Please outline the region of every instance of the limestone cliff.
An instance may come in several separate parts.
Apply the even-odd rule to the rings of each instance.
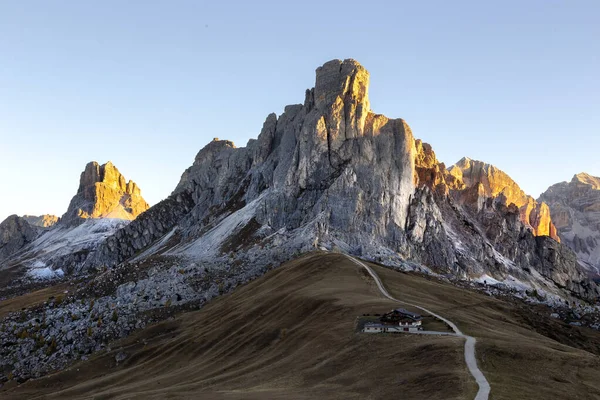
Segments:
[[[185,171],[171,196],[150,209],[106,240],[85,262],[85,266],[114,265],[132,258],[136,260],[158,255],[177,260],[188,259],[210,263],[240,276],[255,275],[267,267],[316,248],[338,249],[401,268],[430,270],[466,278],[488,274],[497,278],[529,283],[534,287],[552,292],[563,290],[583,298],[594,298],[598,293],[597,287],[588,281],[569,249],[551,239],[533,234],[555,236],[547,208],[525,195],[512,180],[495,168],[467,160],[449,171],[437,160],[431,146],[415,140],[409,127],[402,119],[391,119],[371,111],[368,95],[369,73],[354,60],[332,60],[317,69],[315,87],[306,91],[304,103],[287,106],[281,115],[272,114],[267,117],[257,140],[250,140],[246,147],[236,147],[231,141],[215,139],[199,151],[192,166]]]
[[[132,181],[126,182],[125,178],[111,162],[101,165],[96,162],[89,162],[80,176],[80,183],[77,193],[72,199],[68,209],[61,219],[61,225],[78,225],[87,219],[110,218],[133,220],[141,213],[147,210],[149,206],[141,195],[139,187]]]
[[[585,173],[581,173],[574,176],[570,182],[564,182],[553,185],[540,196],[539,200],[549,203],[552,218],[558,229],[558,233],[561,238],[577,255],[580,262],[589,269],[594,276],[600,276],[600,178]]]

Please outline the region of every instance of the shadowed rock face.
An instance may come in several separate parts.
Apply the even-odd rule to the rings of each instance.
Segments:
[[[570,182],[564,182],[553,185],[540,196],[540,201],[544,201],[549,204],[552,217],[556,224],[560,237],[577,255],[580,262],[589,269],[590,273],[596,276],[600,275],[600,179],[585,173],[581,173],[574,176]]]
[[[77,193],[71,201],[68,209],[61,219],[61,225],[77,225],[90,218],[113,218],[129,220],[133,220],[141,213],[147,210],[149,206],[142,197],[139,187],[132,181],[126,182],[124,177],[111,162],[101,165],[96,162],[90,162],[81,174],[80,183]]]
[[[0,224],[0,262],[4,261],[12,255],[17,252],[30,243],[37,237],[38,231],[35,227],[31,226],[25,219],[16,215],[11,215]]]
[[[114,265],[135,256],[137,260],[154,255],[199,260],[220,265],[237,265],[235,273],[252,275],[266,266],[282,262],[316,247],[339,248],[350,253],[391,265],[407,267],[407,260],[438,272],[464,277],[486,274],[502,279],[509,276],[553,290],[563,288],[577,296],[591,298],[598,294],[595,284],[588,284],[571,251],[554,240],[533,234],[555,236],[547,207],[526,196],[506,174],[486,164],[466,160],[450,170],[437,160],[431,146],[413,138],[411,130],[402,119],[389,119],[370,110],[368,94],[369,73],[354,60],[332,60],[317,69],[315,87],[306,91],[303,104],[289,105],[279,117],[274,114],[267,116],[258,139],[249,141],[246,147],[236,147],[231,141],[215,139],[199,151],[192,166],[184,172],[178,185],[169,198],[153,207],[105,241],[87,261],[87,266]]]

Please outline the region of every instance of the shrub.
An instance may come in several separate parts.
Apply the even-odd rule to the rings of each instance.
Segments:
[[[56,351],[57,345],[56,340],[57,339],[53,338],[48,347],[46,351],[46,355],[50,356],[52,354]]]
[[[117,322],[118,321],[118,317],[117,312],[116,310],[113,310],[112,316],[111,318],[113,322]]]

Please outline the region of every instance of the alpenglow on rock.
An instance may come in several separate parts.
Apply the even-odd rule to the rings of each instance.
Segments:
[[[81,175],[78,192],[72,199],[68,209],[61,219],[61,224],[68,225],[78,225],[87,219],[110,218],[129,220],[135,219],[138,215],[147,210],[149,206],[141,195],[139,187],[132,181],[126,182],[125,178],[111,162],[101,165],[94,161],[87,164]]]
[[[110,237],[91,254],[84,267],[108,265],[160,255],[162,259],[200,261],[210,263],[240,276],[255,276],[269,266],[288,260],[300,253],[322,248],[337,249],[400,268],[428,270],[465,278],[487,274],[499,280],[526,282],[539,289],[555,292],[565,289],[576,296],[591,298],[597,295],[597,287],[588,281],[570,250],[544,234],[552,235],[552,225],[542,209],[523,194],[523,202],[513,205],[521,191],[514,183],[515,199],[507,189],[487,194],[482,175],[478,184],[467,170],[452,174],[436,158],[431,146],[415,140],[409,127],[402,119],[391,119],[371,111],[368,96],[369,73],[354,60],[333,60],[316,69],[315,87],[306,91],[303,104],[288,105],[280,116],[272,114],[267,117],[257,140],[250,140],[246,147],[236,147],[231,141],[215,139],[199,151],[192,166],[186,170],[171,196],[153,207]]]
[[[600,178],[585,173],[581,173],[574,176],[570,182],[564,182],[556,184],[550,187],[540,196],[539,200],[549,203],[552,218],[558,229],[558,233],[563,241],[575,252],[581,264],[585,266],[593,276],[600,277]]]

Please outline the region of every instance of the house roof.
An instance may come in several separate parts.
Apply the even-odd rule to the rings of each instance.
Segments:
[[[422,316],[420,314],[414,313],[402,308],[398,308],[394,310],[396,312],[407,316],[413,319],[417,320],[422,318]]]
[[[377,327],[382,328],[384,327],[384,325],[379,323],[367,322],[369,323],[365,323],[364,325],[365,329],[366,327],[377,328]]]

